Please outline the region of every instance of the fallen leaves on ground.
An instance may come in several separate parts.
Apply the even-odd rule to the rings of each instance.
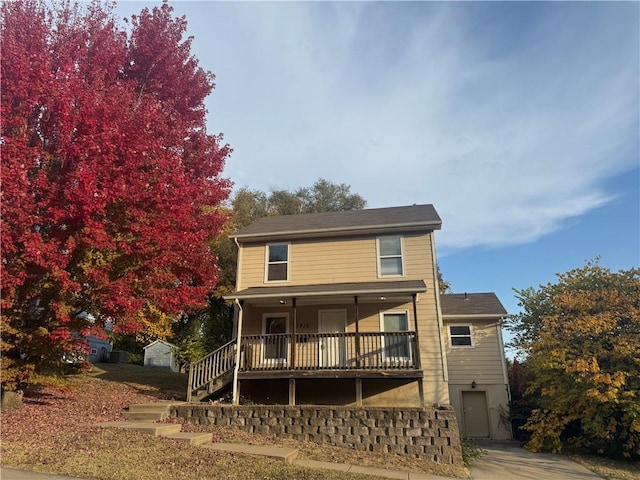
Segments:
[[[123,410],[132,404],[174,399],[177,386],[155,380],[143,384],[146,368],[124,366],[109,366],[105,375],[93,376],[83,375],[70,377],[63,385],[50,385],[26,394],[24,408],[1,413],[2,439],[0,453],[4,467],[108,480],[221,479],[261,480],[265,479],[354,480],[373,477],[337,471],[305,469],[265,458],[225,453],[188,445],[177,441],[130,431],[97,427],[97,423],[124,419]],[[250,434],[233,428],[206,427],[184,424],[182,430],[211,432],[215,441],[281,446],[299,449],[301,458],[384,468],[464,476],[467,470],[396,455],[359,452],[349,448]],[[169,421],[185,423],[180,418]]]

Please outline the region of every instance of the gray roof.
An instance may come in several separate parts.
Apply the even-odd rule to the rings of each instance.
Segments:
[[[466,293],[462,294],[444,294],[440,296],[441,302],[441,308],[443,316],[469,316],[473,315],[482,316],[494,316],[498,317],[507,315],[507,311],[494,293]]]
[[[231,236],[241,241],[295,238],[324,237],[339,235],[356,235],[364,233],[387,233],[432,230],[441,228],[441,220],[432,204],[411,206],[319,213],[292,215],[272,216],[261,218]]]
[[[427,291],[425,283],[421,280],[409,280],[405,281],[387,281],[307,285],[287,286],[251,287],[223,297],[227,299],[246,299],[292,297],[306,297],[336,295],[386,295],[419,293]]]

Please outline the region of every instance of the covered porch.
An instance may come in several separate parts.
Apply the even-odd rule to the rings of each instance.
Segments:
[[[319,285],[252,287],[228,296],[236,302],[234,328],[236,361],[233,376],[233,401],[239,403],[240,385],[252,380],[288,380],[289,392],[288,404],[296,404],[296,380],[325,379],[351,379],[355,388],[355,404],[362,404],[362,379],[396,379],[402,381],[412,381],[423,377],[420,363],[417,309],[418,295],[427,290],[424,281],[413,281],[386,281]]]

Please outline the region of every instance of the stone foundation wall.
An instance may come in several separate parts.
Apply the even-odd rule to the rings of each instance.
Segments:
[[[365,407],[321,406],[302,405],[298,406],[266,406],[258,405],[242,406],[199,404],[171,405],[171,416],[184,418],[199,425],[232,426],[251,433],[272,435],[316,442],[349,446],[357,450],[409,455],[431,461],[462,465],[462,458],[458,427],[455,413],[451,407],[394,408],[386,407]]]

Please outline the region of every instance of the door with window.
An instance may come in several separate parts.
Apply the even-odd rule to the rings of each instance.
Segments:
[[[381,329],[385,334],[382,340],[383,363],[403,363],[410,362],[411,358],[411,350],[409,340],[408,329],[409,321],[407,311],[399,311],[395,312],[381,312]]]
[[[263,318],[263,330],[264,336],[262,350],[262,362],[269,364],[283,364],[288,361],[289,341],[288,335],[289,330],[288,325],[288,314],[265,314]]]
[[[319,367],[333,367],[337,368],[346,366],[346,350],[345,337],[339,334],[345,333],[346,325],[346,310],[321,310],[319,313],[319,333],[324,334],[336,334],[334,335],[320,336],[319,343]]]

